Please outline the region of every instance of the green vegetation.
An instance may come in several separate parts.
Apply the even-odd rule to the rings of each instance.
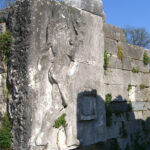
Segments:
[[[105,101],[106,115],[106,124],[109,128],[112,124],[112,113],[110,109],[109,110],[109,105],[112,99],[112,95],[109,93],[105,95]]]
[[[138,73],[140,71],[134,67],[132,69],[133,74],[134,73]]]
[[[150,59],[146,51],[145,53],[144,51],[143,60],[144,65],[148,65],[150,63]]]
[[[60,126],[65,127],[66,126],[66,122],[65,118],[66,114],[65,113],[61,115],[55,122],[54,127],[57,128],[62,127]]]
[[[136,28],[128,26],[124,29],[124,31],[126,36],[127,42],[129,42],[131,44],[136,45],[142,47],[148,48],[149,50],[150,46],[150,33],[144,28]]]
[[[11,137],[12,139],[11,131],[12,125],[8,114],[7,114],[1,119],[2,123],[2,126],[0,128],[0,149],[3,150],[11,150]]]
[[[132,89],[132,85],[130,84],[129,83],[127,91],[130,91]]]
[[[123,60],[124,54],[122,48],[120,44],[118,44],[118,58],[121,60]]]
[[[105,50],[104,55],[104,69],[107,70],[109,63],[109,58],[107,52]]]
[[[141,90],[146,88],[147,87],[143,84],[141,84],[140,87]]]
[[[4,91],[5,101],[7,102],[8,97],[9,93],[9,91],[7,87],[6,87]]]
[[[110,53],[110,57],[112,57],[112,53]]]
[[[111,101],[112,99],[112,97],[111,93],[109,93],[105,95],[105,102],[107,106]]]
[[[1,0],[0,4],[0,8],[3,9],[7,7],[12,6],[12,4],[17,0]]]
[[[8,113],[2,118],[1,117],[0,133],[0,150],[11,150],[11,137],[12,139],[11,130],[12,126]],[[3,33],[0,33],[0,60],[3,64],[3,66],[5,69],[6,72],[7,70],[7,64],[10,53],[12,40],[12,36],[10,32],[8,31],[7,31]],[[9,91],[10,90],[6,87],[4,91],[4,94],[6,102],[7,102]]]
[[[10,53],[12,40],[12,36],[10,32],[8,31],[5,32],[1,34],[0,35],[0,60],[6,63],[7,65],[9,55]]]

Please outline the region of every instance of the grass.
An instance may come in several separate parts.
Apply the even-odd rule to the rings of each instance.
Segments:
[[[129,83],[127,91],[130,91],[132,89],[132,85],[130,84]]]
[[[109,63],[109,58],[107,52],[105,50],[104,55],[104,70],[107,70]]]
[[[121,60],[123,60],[124,54],[122,48],[120,44],[118,44],[118,58]]]
[[[140,71],[134,67],[132,69],[133,74],[134,73],[138,73]]]
[[[148,55],[147,56],[147,52],[144,52],[143,59],[143,61],[144,65],[148,65],[150,63],[150,59]]]
[[[111,93],[109,93],[105,95],[105,102],[107,106],[111,101],[112,99],[112,97]]]
[[[60,126],[65,127],[66,126],[66,122],[65,118],[66,114],[65,113],[61,115],[55,122],[54,127],[57,128],[62,127]]]
[[[140,88],[141,90],[146,88],[147,87],[143,84],[140,84]]]

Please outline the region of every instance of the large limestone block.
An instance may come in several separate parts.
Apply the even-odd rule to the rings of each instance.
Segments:
[[[122,69],[131,71],[132,69],[132,61],[131,57],[124,57],[122,61]]]
[[[123,68],[122,63],[123,62],[119,59],[117,59],[119,58],[115,55],[110,56],[112,55],[108,55],[109,59],[108,69],[109,68],[122,69]]]
[[[150,73],[141,73],[141,84],[145,84],[143,85],[150,87]]]
[[[110,54],[117,55],[118,50],[117,46],[117,42],[116,41],[109,38],[106,38],[105,36],[104,43],[104,50],[108,53]]]
[[[127,88],[128,90],[128,85],[118,85],[120,84],[116,85],[114,85],[116,84],[112,85],[108,83],[109,84],[105,84],[105,94],[111,93],[112,95],[112,99],[115,100],[113,99],[118,99],[119,96],[121,99],[122,100],[128,100],[129,99],[128,96],[128,92]]]
[[[116,84],[114,85],[119,84],[126,85],[126,86],[130,84],[132,80],[131,79],[131,72],[129,71],[117,69],[109,68],[106,72],[104,78],[105,83],[108,84],[106,83],[111,84]]]
[[[146,88],[142,89],[140,87],[136,87],[135,94],[135,100],[138,101],[150,101],[150,88]]]
[[[132,107],[134,111],[146,111],[148,109],[149,103],[150,102],[132,102]]]
[[[125,35],[122,29],[118,27],[108,24],[104,24],[104,33],[105,37],[113,40],[125,42],[126,40]]]
[[[89,0],[63,0],[61,1],[73,7],[81,9],[92,13],[96,15],[98,15],[102,17],[103,17],[103,19],[105,18],[102,6],[102,1],[100,0],[91,0],[93,1]]]
[[[150,108],[149,106],[148,110],[144,111],[145,110],[139,111],[134,111],[135,119],[137,120],[141,119],[141,120],[145,121],[149,118],[150,114]],[[148,103],[148,105],[149,105],[149,104]]]
[[[125,58],[126,57],[130,57],[134,59],[143,61],[143,56],[145,49],[144,48],[129,44],[125,42],[120,42],[120,44],[123,50]]]
[[[105,73],[104,80],[106,84],[112,84],[115,85],[113,84],[117,85],[116,84],[126,85],[126,86],[130,84],[136,86],[140,86],[141,84],[145,84],[144,85],[149,87],[150,85],[150,78],[149,73],[141,73],[143,72],[134,73],[131,71],[124,70],[111,68],[108,68],[106,72]]]
[[[133,69],[133,67],[137,69],[141,72],[147,72],[148,74],[149,70],[149,65],[144,65],[143,61],[136,60],[132,59],[131,61],[132,67]]]
[[[14,12],[13,21],[14,19],[13,26],[14,35],[17,36],[13,44],[13,50],[11,60],[10,80],[13,85],[13,96],[10,102],[11,108],[17,107],[11,110],[11,115],[14,120],[13,125],[13,148],[17,150],[19,149],[24,150],[30,149],[33,150],[53,150],[51,149],[60,150],[64,149],[67,150],[76,148],[80,145],[85,145],[94,144],[100,141],[105,141],[105,113],[103,77],[104,73],[103,68],[104,43],[103,24],[103,20],[101,16],[98,16],[83,10],[67,6],[57,2],[48,0],[38,1],[32,0],[25,3],[18,2],[19,6]],[[58,129],[54,128],[55,121],[64,113],[65,113],[66,126]],[[24,25],[21,31],[23,32],[24,40],[19,44],[15,45],[21,37],[20,36],[20,30],[16,31],[15,29],[20,29],[22,23]],[[24,14],[32,13],[28,17],[24,18]],[[90,5],[95,4],[94,1],[89,1]],[[21,15],[16,17],[17,14]],[[17,136],[19,133],[20,137]]]

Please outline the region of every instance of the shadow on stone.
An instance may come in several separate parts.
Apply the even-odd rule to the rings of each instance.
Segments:
[[[108,104],[106,104],[104,98],[103,100],[101,96],[97,95],[97,91],[95,90],[91,90],[93,91],[85,91],[78,94],[77,101],[77,137],[80,142],[80,147],[73,150],[149,150],[150,148],[150,125],[149,127],[150,122],[150,118],[147,118],[145,121],[141,119],[135,119],[134,111],[133,111],[132,107],[132,103],[127,101],[126,99],[123,99],[121,95],[119,95]],[[111,121],[111,125],[107,127],[107,118],[110,119]],[[111,114],[108,118],[107,113],[108,109]],[[108,106],[106,109],[106,105]]]

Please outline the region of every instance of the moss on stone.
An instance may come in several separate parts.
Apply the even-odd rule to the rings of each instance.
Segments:
[[[119,59],[122,60],[123,60],[124,55],[122,47],[119,43],[118,46],[118,54],[117,54]]]

